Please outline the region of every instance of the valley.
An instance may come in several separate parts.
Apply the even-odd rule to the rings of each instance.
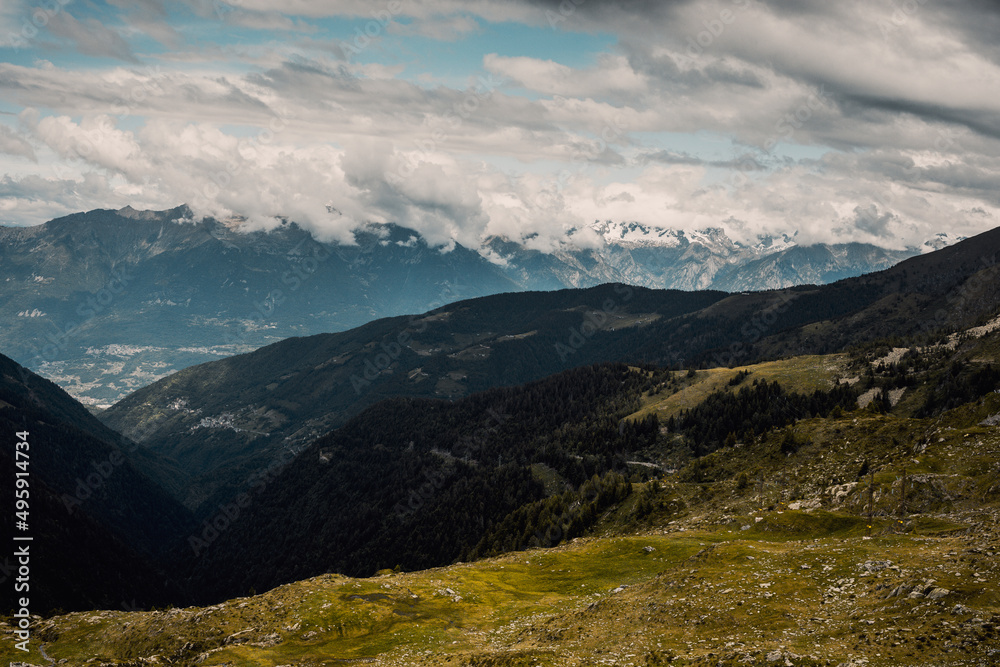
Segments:
[[[649,0],[291,0],[0,0],[0,497],[0,667],[1000,667],[1000,2]]]
[[[568,245],[546,253],[497,237],[485,238],[480,248],[431,246],[418,232],[395,224],[364,224],[354,231],[354,244],[321,241],[285,218],[271,232],[245,230],[246,220],[196,219],[188,206],[161,211],[97,210],[66,216],[32,228],[0,227],[0,261],[8,271],[0,283],[0,350],[63,387],[94,410],[106,408],[140,388],[187,367],[251,351],[288,337],[345,331],[381,318],[422,312],[465,299],[503,293],[584,288],[616,282],[654,289],[751,291],[830,282],[892,267],[898,261],[962,239],[954,238],[903,251],[862,244],[797,246],[793,239],[762,238],[751,244],[732,240],[719,228],[692,233],[631,223],[594,222],[593,233],[603,240],[601,248],[581,249]]]
[[[33,661],[107,665],[315,665],[360,662],[389,665],[785,664],[830,665],[983,664],[1000,610],[993,559],[998,547],[1000,382],[995,261],[1000,235],[996,230],[876,273],[826,285],[747,293],[663,291],[612,283],[583,290],[502,294],[451,303],[422,314],[381,319],[344,332],[294,338],[177,372],[132,393],[96,418],[63,390],[6,357],[0,358],[0,422],[38,434],[47,449],[36,471],[47,528],[39,535],[45,596],[38,598]],[[86,466],[108,476],[81,483]],[[68,540],[77,546],[71,559],[59,549]],[[10,615],[0,630],[13,633]]]
[[[740,488],[735,473],[762,464],[762,450],[728,449],[703,482],[684,481],[684,474],[635,484],[628,500],[606,511],[590,534],[552,548],[531,550],[416,572],[383,572],[365,580],[326,574],[208,607],[142,611],[88,611],[38,621],[37,632],[51,658],[76,664],[277,665],[614,665],[983,665],[996,659],[995,639],[1000,615],[1000,586],[995,557],[1000,551],[1000,440],[995,427],[980,426],[983,415],[1000,412],[1000,396],[993,396],[977,407],[956,411],[936,420],[912,420],[862,412],[840,418],[799,422],[794,430],[810,444],[768,466],[764,488]],[[865,457],[876,467],[875,520],[867,530],[865,479],[856,474]],[[909,479],[904,511],[899,511],[900,479]],[[640,507],[645,497],[653,501],[648,513]],[[31,662],[45,664],[36,652]]]
[[[747,293],[664,291],[610,284],[583,290],[504,294],[457,302],[419,316],[387,318],[341,333],[289,339],[246,354],[192,367],[136,391],[100,415],[109,426],[137,440],[157,454],[177,461],[184,476],[159,478],[161,485],[190,489],[178,499],[198,514],[210,513],[245,488],[248,479],[287,447],[297,450],[381,400],[402,396],[453,400],[495,387],[517,385],[588,364],[607,362],[647,363],[667,368],[727,367],[769,359],[830,353],[870,341],[907,336],[932,345],[931,335],[981,326],[992,319],[1000,303],[995,289],[1000,233],[995,230],[936,252],[904,261],[891,269],[823,286],[804,286],[775,291]]]

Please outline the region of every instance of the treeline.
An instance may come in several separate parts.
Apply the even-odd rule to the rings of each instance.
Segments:
[[[690,378],[651,368],[608,364],[574,369],[524,386],[491,390],[455,401],[397,398],[379,403],[313,444],[265,488],[229,527],[203,546],[192,563],[191,582],[210,602],[329,572],[365,577],[385,568],[417,570],[534,546],[549,546],[586,533],[606,511],[632,493],[627,464],[641,452],[661,451],[670,446],[655,415],[638,420],[624,420],[639,410],[643,393],[665,389]],[[751,385],[744,375],[741,388],[717,392],[670,423],[671,430],[683,434],[698,456],[715,450],[736,437],[748,438],[803,418],[827,414],[836,407],[853,408],[857,395],[847,386],[806,395],[786,392],[776,383],[756,379]]]
[[[765,434],[803,419],[856,409],[857,389],[846,384],[806,394],[786,391],[778,383],[740,374],[734,383],[668,421],[665,435],[655,415],[639,420],[624,420],[640,409],[644,393],[673,392],[698,376],[696,372],[670,374],[660,369],[608,364],[574,369],[524,386],[494,389],[455,401],[403,398],[387,400],[367,410],[312,445],[261,491],[241,514],[192,560],[191,583],[211,602],[331,571],[363,577],[385,568],[418,570],[535,546],[550,546],[588,532],[606,512],[632,493],[627,464],[640,453],[665,452],[669,447],[687,446],[699,457],[742,441],[751,446]],[[940,392],[966,396],[992,388],[998,375],[992,368],[957,368],[940,383]],[[789,429],[779,445],[788,454],[802,445]],[[638,498],[635,512],[651,511],[651,500]]]
[[[495,536],[497,544],[523,546],[522,532],[544,530],[549,517],[570,510],[572,518],[561,529],[584,530],[596,512],[623,497],[630,487],[619,473],[635,452],[655,446],[660,431],[655,417],[633,422],[622,420],[639,409],[641,393],[655,380],[653,370],[610,364],[577,369],[520,387],[496,389],[453,402],[422,399],[393,399],[371,407],[337,431],[318,440],[261,491],[230,526],[202,544],[191,566],[191,579],[209,602],[328,572],[366,577],[383,568],[422,569],[447,564],[472,553],[485,553],[494,547],[483,536]],[[545,516],[540,513],[512,530],[518,511],[546,502],[545,486],[531,474],[535,464],[545,464],[571,493],[557,492]]]
[[[518,508],[490,531],[462,559],[473,560],[532,547],[550,547],[582,535],[597,522],[601,512],[627,498],[632,492],[631,483],[619,472],[609,472],[600,477],[595,475],[576,490],[571,490]]]
[[[974,365],[955,360],[940,376],[932,387],[917,414],[918,417],[930,417],[973,401],[1000,388],[1000,371],[991,364],[984,366]]]
[[[923,349],[911,347],[895,362],[873,364],[868,361],[872,357],[884,357],[892,348],[887,343],[855,349],[852,353],[855,365],[863,366],[862,379],[859,387],[862,391],[873,388],[880,390],[872,402],[871,409],[878,412],[888,412],[892,410],[887,391],[900,388],[915,389],[922,393],[923,399],[913,411],[913,415],[919,418],[931,417],[974,401],[1000,388],[1000,370],[992,365],[955,359],[953,351],[946,347]]]
[[[764,380],[753,380],[752,385],[743,387],[737,392],[721,390],[714,392],[694,408],[682,411],[677,419],[671,417],[667,424],[668,431],[684,434],[690,442],[695,456],[702,456],[739,440],[748,441],[773,429],[783,427],[800,419],[826,416],[837,407],[847,411],[856,407],[857,393],[848,385],[839,385],[828,391],[815,390],[811,395],[785,391],[778,382]]]

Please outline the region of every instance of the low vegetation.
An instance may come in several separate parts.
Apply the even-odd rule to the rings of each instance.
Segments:
[[[582,665],[986,665],[998,661],[997,626],[1000,621],[1000,434],[992,423],[1000,412],[1000,395],[989,391],[958,407],[925,417],[905,413],[903,402],[887,411],[844,405],[737,440],[727,438],[712,454],[689,458],[676,472],[636,473],[630,480],[614,470],[511,512],[467,557],[485,559],[411,572],[387,570],[366,579],[324,574],[204,608],[85,612],[36,620],[34,653],[15,656],[9,640],[0,644],[1,658],[47,664],[39,649],[62,664],[252,666],[361,664],[486,666]],[[753,391],[754,371],[726,389],[734,396]],[[648,447],[680,446],[684,431],[664,435]],[[644,388],[654,375],[635,367],[629,370]],[[929,383],[951,368],[926,368]],[[564,474],[535,466],[536,475]],[[884,374],[877,372],[866,383],[879,382]]]
[[[3,619],[0,659],[47,664],[307,667],[338,664],[494,666],[677,665],[967,666],[1000,663],[996,627],[1000,620],[1000,374],[995,369],[999,339],[987,330],[928,341],[882,340],[833,355],[791,358],[735,368],[684,369],[618,364],[583,367],[518,387],[494,389],[454,401],[398,398],[375,405],[317,441],[271,480],[186,571],[207,606],[145,610],[91,611],[36,618],[32,654],[13,650],[13,618]]]

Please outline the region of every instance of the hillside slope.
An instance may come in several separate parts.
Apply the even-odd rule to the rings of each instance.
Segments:
[[[623,480],[639,481],[677,467],[684,482],[707,482],[749,474],[772,475],[815,437],[787,429],[800,420],[856,412],[894,412],[900,423],[885,456],[902,460],[901,443],[926,437],[927,420],[954,406],[998,403],[1000,372],[994,366],[998,336],[995,330],[980,337],[971,334],[951,347],[917,349],[897,364],[874,363],[863,354],[788,359],[745,367],[688,373],[612,365],[576,369],[520,387],[490,390],[455,402],[397,399],[379,403],[312,445],[253,492],[247,506],[223,533],[192,545],[196,555],[191,581],[213,601],[328,571],[363,576],[383,567],[424,568],[538,544],[547,516],[570,516],[559,524],[561,538],[583,535],[604,508],[623,499]],[[827,461],[809,472],[796,466],[794,474],[818,488],[831,466]],[[842,471],[825,481],[826,487],[847,482],[849,473]],[[821,422],[814,429],[827,441],[838,441]],[[781,458],[772,458],[771,443],[777,443]],[[862,447],[845,448],[860,457]],[[790,483],[804,493],[803,481]],[[862,439],[878,444],[870,433]]]
[[[287,340],[250,354],[187,369],[130,395],[101,416],[108,424],[129,435],[154,423],[156,428],[141,440],[152,450],[181,462],[196,478],[181,497],[188,507],[209,513],[231,497],[282,451],[296,451],[370,404],[392,396],[458,397],[493,387],[527,382],[569,368],[606,361],[623,361],[673,367],[739,365],[769,358],[837,352],[853,345],[896,335],[937,335],[981,323],[1000,309],[1000,293],[992,289],[999,271],[993,261],[1000,249],[999,229],[933,253],[911,259],[885,271],[824,286],[804,286],[779,291],[729,295],[719,292],[675,292],[613,286],[555,292],[500,295],[456,303],[418,317],[381,320],[345,333]],[[178,480],[162,480],[174,488]]]
[[[157,467],[161,463],[96,420],[87,410],[55,385],[0,355],[0,428],[10,441],[0,454],[5,479],[14,479],[16,470],[29,472],[29,533],[36,558],[33,562],[34,610],[40,612],[56,608],[77,609],[138,600],[150,605],[184,597],[165,583],[165,570],[176,557],[175,547],[193,526],[189,513],[138,469],[134,453],[139,452],[144,467]],[[9,545],[15,529],[13,511],[3,512],[3,536]],[[25,433],[27,459],[14,453],[15,433]],[[14,603],[9,596],[3,596],[5,608]]]
[[[276,229],[250,231],[242,221],[193,220],[191,210],[184,206],[164,211],[98,210],[70,215],[32,228],[0,227],[0,320],[7,324],[0,334],[0,350],[54,381],[91,406],[107,405],[167,374],[195,364],[245,352],[288,337],[347,330],[379,318],[426,310],[464,299],[506,292],[590,287],[606,283],[621,283],[660,289],[759,290],[832,280],[883,269],[919,251],[897,251],[864,244],[795,247],[794,240],[763,238],[751,246],[731,240],[720,228],[691,232],[619,223],[597,223],[594,229],[603,242],[598,248],[579,249],[569,246],[544,252],[494,237],[480,247],[432,247],[418,232],[393,224],[366,224],[355,230],[352,244],[315,238],[292,222],[275,220]]]
[[[345,330],[382,317],[431,308],[458,299],[520,289],[477,253],[457,245],[449,254],[430,247],[407,230],[396,226],[359,228],[355,245],[323,244],[291,222],[269,232],[247,232],[215,220],[190,221],[191,211],[184,206],[165,211],[99,210],[71,215],[31,228],[0,227],[0,262],[5,270],[0,286],[0,345],[11,357],[57,381],[90,405],[108,404],[164,375],[190,365],[248,351],[290,336]]]
[[[726,296],[722,293],[663,292],[610,285],[587,290],[503,295],[448,306],[419,317],[381,320],[345,333],[291,339],[245,355],[187,369],[134,393],[101,415],[105,422],[129,436],[151,426],[141,441],[152,450],[178,461],[198,478],[184,502],[191,508],[207,505],[210,512],[284,451],[297,451],[368,406],[395,395],[454,399],[495,386],[521,384],[570,368],[619,357],[620,332],[648,328],[653,322],[696,311]]]
[[[318,440],[266,482],[253,488],[245,508],[223,533],[192,542],[195,553],[192,583],[209,602],[328,571],[368,576],[383,567],[424,568],[449,563],[466,553],[509,514],[552,493],[578,488],[596,475],[602,478],[606,501],[625,489],[625,478],[611,473],[640,451],[654,446],[660,434],[654,421],[621,427],[621,420],[638,407],[638,396],[651,380],[648,375],[619,365],[581,368],[520,387],[487,391],[455,402],[395,398],[372,407],[329,435]],[[548,491],[537,473],[545,469],[558,486]]]
[[[804,444],[790,456],[782,453],[780,432],[753,447],[742,445],[714,458],[701,482],[687,480],[691,468],[664,480],[637,483],[628,498],[603,513],[595,534],[554,548],[530,550],[443,568],[357,579],[327,574],[209,607],[138,613],[92,611],[40,621],[35,632],[49,655],[68,664],[127,665],[143,659],[181,665],[296,665],[359,662],[380,665],[554,666],[613,665],[773,665],[897,667],[903,665],[973,666],[995,663],[1000,606],[1000,576],[994,556],[1000,552],[1000,482],[996,468],[1000,439],[996,427],[979,424],[1000,411],[1000,398],[995,394],[929,421],[863,412],[799,422],[793,430]],[[742,485],[738,473],[766,465],[764,485]],[[21,659],[6,640],[0,643],[0,658]],[[857,475],[866,458],[873,476]],[[868,518],[868,497],[873,497],[874,520]],[[562,517],[555,517],[549,532],[558,532]],[[42,664],[36,643],[31,661]]]

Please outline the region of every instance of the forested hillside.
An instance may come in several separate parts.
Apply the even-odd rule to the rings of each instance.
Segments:
[[[61,389],[0,354],[0,427],[10,445],[0,449],[0,465],[6,480],[14,480],[16,472],[28,472],[26,527],[15,534],[31,536],[32,560],[32,610],[41,614],[53,610],[161,604],[185,599],[186,593],[178,580],[169,581],[181,556],[179,549],[184,535],[194,527],[191,515],[166,492],[136,468],[136,452],[146,465],[155,465],[151,455],[98,422],[87,410]],[[15,532],[14,510],[2,512],[2,536],[9,545]],[[24,433],[27,446],[17,455],[14,446],[16,433]],[[13,605],[13,596],[2,597],[5,609]],[[12,571],[8,555],[3,576]],[[3,486],[13,494],[13,484]]]
[[[719,292],[657,291],[611,284],[587,290],[499,295],[455,303],[419,316],[381,320],[344,333],[290,339],[248,354],[189,368],[130,395],[101,416],[108,425],[142,441],[148,449],[178,462],[185,472],[149,470],[166,488],[179,489],[176,496],[203,518],[246,488],[249,481],[285,450],[298,451],[370,405],[397,395],[454,399],[497,386],[508,386],[536,380],[569,368],[610,361],[678,368],[726,367],[805,354],[831,353],[894,336],[909,336],[924,343],[989,320],[1000,306],[995,258],[1000,249],[1000,229],[914,259],[882,272],[821,287],[807,286],[778,291],[729,295]]]

